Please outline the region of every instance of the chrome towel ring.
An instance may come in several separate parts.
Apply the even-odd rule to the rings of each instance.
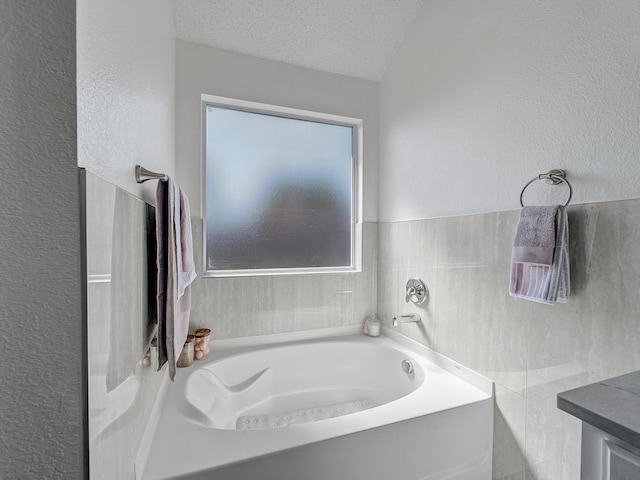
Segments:
[[[546,180],[548,185],[557,185],[562,183],[566,184],[569,190],[569,195],[564,207],[568,206],[571,200],[573,191],[571,185],[566,178],[566,171],[558,169],[554,169],[544,174],[540,174],[536,177],[529,181],[523,188],[520,195],[520,203],[522,207],[524,207],[523,198],[524,193],[527,187],[534,182],[538,180]]]

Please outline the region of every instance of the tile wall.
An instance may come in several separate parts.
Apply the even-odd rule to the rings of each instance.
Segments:
[[[155,366],[144,366],[140,362],[150,335],[147,274],[147,232],[148,208],[146,203],[94,175],[87,173],[87,268],[89,395],[89,449],[90,475],[92,480],[134,479],[134,461],[163,376],[156,372]]]
[[[155,362],[150,366],[143,366],[141,360],[151,330],[146,322],[149,317],[147,274],[148,208],[145,202],[92,174],[87,173],[87,218],[89,402],[90,470],[92,479],[133,479],[135,458],[164,375],[156,372]],[[193,328],[210,327],[214,338],[221,339],[364,323],[365,318],[376,311],[377,287],[376,283],[377,227],[375,223],[363,224],[363,272],[351,274],[303,275],[226,279],[202,279],[202,220],[193,218],[194,246],[199,275],[192,287],[191,324]]]
[[[194,245],[199,276],[193,284],[192,327],[210,327],[216,339],[258,335],[362,323],[365,318],[375,312],[388,327],[394,314],[420,312],[423,324],[401,324],[399,331],[496,381],[494,479],[545,480],[579,477],[580,422],[556,408],[556,393],[640,368],[640,199],[573,206],[569,208],[572,296],[568,304],[548,306],[509,297],[507,292],[512,241],[519,211],[435,219],[363,225],[363,272],[354,274],[203,279],[201,269],[202,221],[193,218]],[[90,455],[92,478],[133,478],[133,462],[163,376],[138,362],[148,328],[137,319],[145,317],[143,276],[131,275],[123,287],[135,298],[131,322],[122,322],[123,315],[112,315],[116,262],[122,256],[140,272],[146,271],[144,202],[88,174],[88,222],[90,409]],[[431,292],[428,304],[418,307],[404,302],[404,283],[413,276],[422,277]],[[111,355],[129,358],[130,371],[120,372],[116,385],[107,381]],[[114,226],[124,221],[131,235],[122,238]]]
[[[192,222],[195,258],[198,277],[192,285],[192,299],[191,324],[193,328],[204,327],[212,328],[212,338],[220,339],[297,331],[357,324],[363,324],[365,319],[376,312],[377,285],[376,281],[377,223],[364,223],[362,228],[363,246],[362,272],[350,274],[293,275],[228,278],[202,278],[202,220],[194,218]]]
[[[511,247],[519,212],[513,211],[416,221],[385,223],[379,224],[378,306],[380,317],[389,327],[391,317],[398,313],[419,312],[423,319],[423,325],[402,324],[399,331],[496,381],[494,460],[494,479],[549,480],[579,478],[581,422],[556,408],[556,393],[640,368],[640,242],[640,199],[569,207],[572,294],[569,303],[550,306],[512,298],[508,294]],[[412,276],[421,276],[430,290],[430,300],[423,308],[404,302],[404,284]]]

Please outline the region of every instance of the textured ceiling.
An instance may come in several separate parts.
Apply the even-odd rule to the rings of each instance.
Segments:
[[[379,80],[402,40],[409,26],[424,0],[172,0],[177,36],[181,39],[274,60],[321,70],[374,80]]]

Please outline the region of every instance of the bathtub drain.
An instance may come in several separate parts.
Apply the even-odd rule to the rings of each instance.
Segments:
[[[345,403],[329,405],[277,413],[251,416],[242,416],[237,419],[236,428],[240,430],[262,429],[283,427],[313,422],[346,415],[373,408],[377,405],[371,399],[362,399]]]

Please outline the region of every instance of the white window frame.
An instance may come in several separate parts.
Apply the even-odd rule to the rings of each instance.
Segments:
[[[206,94],[201,94],[201,163],[202,167],[201,200],[201,205],[203,220],[203,277],[208,278],[231,277],[245,277],[275,275],[309,274],[326,273],[353,273],[362,271],[362,211],[363,201],[362,197],[363,159],[363,119],[354,118],[274,105]],[[255,113],[259,113],[287,118],[311,121],[351,127],[353,132],[353,173],[352,178],[351,265],[342,267],[275,268],[271,269],[229,270],[207,270],[207,244],[206,181],[206,109],[208,105]]]

